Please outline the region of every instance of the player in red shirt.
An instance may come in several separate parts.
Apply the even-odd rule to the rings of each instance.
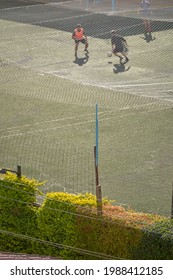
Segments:
[[[77,56],[78,47],[80,42],[84,44],[85,44],[85,48],[84,51],[88,53],[88,49],[87,51],[88,45],[88,41],[86,33],[84,29],[81,25],[82,24],[78,24],[74,30],[72,35],[72,39],[74,39],[75,43],[75,56]]]

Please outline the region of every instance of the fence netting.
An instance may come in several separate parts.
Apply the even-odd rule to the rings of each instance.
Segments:
[[[171,199],[173,155],[171,113],[173,100],[172,77],[173,25],[173,5],[171,0],[152,0],[149,8],[146,13],[141,12],[139,1],[115,0],[98,0],[50,1],[46,0],[26,1],[20,0],[17,6],[0,6],[0,70],[1,118],[0,141],[0,167],[14,170],[18,164],[22,166],[22,174],[46,182],[42,190],[45,193],[49,191],[65,191],[74,193],[87,192],[95,193],[94,146],[95,142],[95,103],[99,104],[99,176],[104,196],[117,200],[116,203],[144,211],[161,213],[166,215],[170,215]],[[124,66],[118,64],[116,60],[107,58],[107,53],[110,49],[110,32],[114,28],[121,36],[125,37],[129,45],[129,53],[130,63]],[[71,36],[77,23],[82,24],[88,34],[90,52],[88,58],[83,54],[83,50],[80,45],[78,59],[74,59],[74,46]],[[34,115],[36,120],[31,122]]]

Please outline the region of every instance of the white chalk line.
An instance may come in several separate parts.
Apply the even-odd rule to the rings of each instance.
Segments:
[[[31,22],[33,21],[22,23],[20,22],[18,23],[17,24],[15,20],[15,24],[10,25],[6,26],[2,27],[4,28],[7,28],[17,26],[23,26],[30,25],[39,24],[52,22],[61,21],[65,20],[78,18],[85,17],[92,15],[91,13],[86,13],[88,14],[84,14],[68,17],[60,18],[56,18],[48,20],[39,21]]]
[[[1,129],[0,128],[0,132],[6,131],[7,132],[11,130],[19,129],[27,127],[35,126],[40,125],[44,125],[53,123],[58,122],[70,120],[77,118],[79,119],[80,118],[92,116],[94,115],[95,117],[95,113],[96,112],[82,115],[71,116],[66,118],[62,118],[49,120],[42,122],[37,122],[23,125],[19,126],[9,127]],[[118,113],[122,111],[137,109],[144,107],[145,110],[145,107],[155,105],[159,103],[157,102],[151,102],[149,103],[148,103],[140,105],[128,106],[120,108],[118,108],[115,110],[107,110],[99,112],[98,111],[98,115],[102,115],[102,116],[107,114]],[[165,109],[169,108],[169,106],[166,108],[162,108]],[[101,108],[103,109],[102,106]]]
[[[31,5],[27,5],[19,6],[15,7],[5,8],[0,9],[0,11],[3,10],[10,10],[21,9],[25,8],[23,9],[27,8],[25,9],[41,6],[53,6],[53,4],[54,4],[55,7],[55,4],[57,5],[61,5],[65,2],[60,2],[58,3],[52,3],[43,4],[43,3]],[[66,1],[69,2],[73,2],[71,1]]]
[[[113,87],[118,88],[123,88],[134,87],[149,86],[162,85],[173,84],[173,81],[170,81],[166,82],[162,82],[148,83],[133,84],[119,85],[121,84],[117,85],[112,85]]]
[[[52,123],[57,122],[65,121],[77,118],[79,118],[77,119],[90,116],[95,115],[95,113],[91,113],[89,114],[81,115],[71,116],[66,118],[62,118],[50,120],[43,122],[37,122],[29,124],[26,124],[21,126],[17,126],[1,129],[0,130],[0,131],[4,131],[16,129],[21,128],[33,126],[39,125],[43,125]],[[99,112],[99,116],[101,114],[105,114],[110,111],[105,111],[103,112]]]
[[[95,119],[91,120],[82,122],[72,123],[74,124],[69,124],[62,126],[54,127],[50,128],[42,129],[31,131],[16,133],[14,134],[1,136],[0,139],[8,138],[12,137],[21,136],[29,134],[33,134],[40,133],[44,132],[49,131],[60,129],[83,125],[91,123],[95,123]],[[149,110],[145,111],[137,112],[141,114],[151,113],[157,111],[163,110],[167,110],[169,108],[163,108],[161,109]],[[114,117],[110,117],[98,120],[100,121],[100,122],[109,120],[117,118],[117,116],[113,116]],[[125,117],[135,115],[136,112],[132,112],[132,113],[119,116],[118,117],[122,118]]]

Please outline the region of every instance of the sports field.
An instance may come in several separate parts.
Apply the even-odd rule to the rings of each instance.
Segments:
[[[145,40],[143,32],[143,19],[136,17],[129,17],[127,12],[123,14],[108,13],[76,7],[71,1],[48,3],[44,4],[39,1],[32,1],[31,5],[20,5],[0,8],[0,95],[1,99],[0,106],[1,117],[0,122],[0,167],[15,169],[17,165],[21,165],[23,174],[41,180],[47,180],[43,192],[53,191],[86,192],[95,193],[95,185],[93,151],[95,143],[95,104],[99,105],[99,177],[103,195],[116,200],[116,203],[141,211],[159,213],[170,217],[173,174],[173,127],[172,123],[173,91],[172,53],[173,49],[173,24],[171,20],[159,19],[152,21],[153,33],[153,40],[149,42]],[[110,50],[110,41],[109,34],[110,30],[115,28],[126,38],[129,46],[129,63],[120,66],[117,57],[108,58],[107,54]],[[71,39],[71,34],[75,26],[79,21],[86,29],[90,43],[88,56],[84,54],[82,45],[79,46],[78,58],[74,58],[74,43]],[[17,1],[23,3],[28,1]]]

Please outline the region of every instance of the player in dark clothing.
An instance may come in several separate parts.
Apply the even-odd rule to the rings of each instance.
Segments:
[[[128,48],[126,40],[121,36],[117,35],[115,30],[112,30],[111,33],[111,38],[112,52],[114,55],[120,58],[120,64],[121,64],[123,59],[125,58],[125,62],[123,63],[127,63],[129,60],[126,54],[128,50]]]

